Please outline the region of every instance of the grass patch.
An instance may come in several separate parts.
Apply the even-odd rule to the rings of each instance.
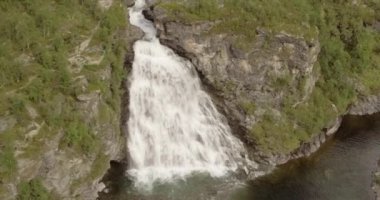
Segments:
[[[240,106],[244,111],[247,115],[253,115],[256,110],[256,106],[254,102],[246,101],[248,100],[244,100],[240,102]]]
[[[1,144],[4,145],[0,150],[0,180],[4,180],[8,179],[12,177],[16,171],[17,167],[17,162],[14,156],[13,144]]]
[[[294,128],[292,122],[282,119],[280,120],[273,117],[270,113],[266,113],[264,117],[261,121],[254,125],[254,126],[251,130],[251,135],[257,142],[261,150],[266,153],[285,153],[290,151],[295,148],[299,146],[299,139],[294,133]]]
[[[79,152],[84,155],[90,155],[100,144],[100,142],[90,130],[90,129],[87,124],[84,123],[78,120],[74,120],[68,124],[68,126],[65,130],[65,134],[61,142],[62,147],[67,147],[76,149]]]
[[[260,149],[267,153],[289,153],[300,145],[301,141],[306,141],[313,136],[321,132],[323,128],[336,118],[339,114],[334,108],[332,102],[325,96],[320,88],[316,88],[312,94],[308,102],[300,104],[296,107],[294,107],[294,101],[291,96],[284,103],[280,117],[274,117],[272,113],[266,113],[261,121],[254,125],[251,130],[251,135],[258,143]]]
[[[17,160],[15,159],[14,152],[15,151],[14,144],[15,140],[19,139],[20,138],[20,134],[18,128],[19,127],[15,127],[10,130],[8,130],[0,134],[0,182],[5,182],[9,181],[13,179],[15,174],[17,171]]]
[[[41,180],[37,179],[33,179],[27,182],[24,181],[19,184],[18,187],[18,194],[16,198],[18,200],[51,200],[55,199],[53,197],[46,188],[42,185]]]
[[[310,38],[315,38],[317,35],[317,30],[309,25],[315,20],[317,12],[309,1],[283,1],[271,0],[267,1],[255,0],[201,0],[191,1],[182,0],[174,2],[167,2],[157,5],[167,10],[173,19],[180,20],[189,23],[203,21],[218,21],[218,26],[217,24],[211,32],[218,33],[229,33],[242,36],[242,40],[253,41],[256,35],[256,28],[260,27],[275,31],[286,31],[297,35],[301,35]]]

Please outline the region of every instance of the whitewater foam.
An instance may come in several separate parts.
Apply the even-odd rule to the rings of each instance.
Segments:
[[[137,186],[150,187],[156,181],[169,181],[179,178],[183,178],[195,172],[205,172],[215,177],[225,176],[228,172],[235,170],[246,161],[246,152],[241,141],[234,137],[224,118],[217,110],[210,97],[202,90],[200,81],[194,68],[190,62],[178,56],[169,48],[160,44],[156,36],[157,31],[152,23],[144,18],[142,11],[145,6],[145,0],[136,0],[134,7],[129,9],[130,23],[144,31],[145,37],[134,44],[134,59],[129,91],[130,95],[130,103],[129,107],[130,115],[128,122],[128,148],[130,165],[127,173],[132,176]]]

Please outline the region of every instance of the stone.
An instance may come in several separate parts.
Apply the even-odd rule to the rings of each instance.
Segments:
[[[106,10],[110,8],[112,6],[113,2],[113,0],[99,0],[99,3],[100,7]]]
[[[378,31],[380,34],[380,21],[376,21],[373,25],[376,31]]]
[[[380,112],[380,95],[374,95],[370,96],[363,98],[350,107],[349,111],[348,113],[352,115],[368,115]]]
[[[30,105],[28,105],[27,104],[26,109],[31,119],[35,119],[40,116],[39,115],[39,114],[35,108]]]
[[[325,133],[326,133],[326,136],[330,136],[334,134],[339,128],[341,124],[342,120],[342,117],[338,117],[332,125],[327,129]]]
[[[32,122],[31,127],[30,125],[31,129],[28,133],[25,134],[25,139],[26,141],[30,140],[39,134],[39,132],[41,128],[44,124],[44,121],[41,125],[35,122]]]
[[[319,135],[319,140],[322,145],[326,140],[326,136],[325,133],[323,133]]]
[[[16,120],[16,119],[10,116],[6,117],[0,117],[0,134],[9,129],[13,128],[15,125],[17,121]]]
[[[135,0],[125,0],[125,2],[128,8],[129,7],[133,7],[135,3]]]
[[[91,93],[85,94],[80,94],[76,96],[79,101],[86,102],[91,101],[98,98],[100,93],[100,91],[98,90],[95,91]]]

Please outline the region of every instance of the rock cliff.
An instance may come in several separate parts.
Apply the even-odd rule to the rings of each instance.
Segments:
[[[75,27],[75,23],[66,17],[58,22],[69,31],[78,31],[74,33],[49,32],[57,38],[64,37],[66,43],[56,47],[62,55],[59,64],[57,58],[48,54],[41,58],[33,52],[21,55],[22,69],[39,69],[38,73],[30,72],[24,80],[12,83],[12,87],[0,84],[6,87],[0,89],[1,96],[5,99],[4,104],[10,103],[9,107],[2,107],[0,114],[0,199],[96,199],[97,193],[105,187],[100,181],[109,166],[110,160],[121,160],[125,154],[125,138],[120,129],[121,109],[121,82],[125,73],[123,69],[126,43],[125,36],[125,16],[124,5],[119,1],[103,0],[98,3],[94,2],[85,9],[80,3],[69,12],[74,16],[83,17],[77,19],[80,24],[82,29]],[[85,12],[93,8],[103,18],[92,21],[91,15]],[[56,8],[54,4],[44,1],[54,13]],[[69,41],[66,37],[74,37],[73,46],[68,46]],[[59,12],[64,12],[64,8],[72,5],[62,4]],[[18,112],[15,112],[15,98],[18,103]],[[66,82],[61,82],[61,77],[64,72]],[[53,14],[55,20],[59,16],[58,11]],[[53,62],[46,62],[50,57],[54,57]],[[40,4],[36,9],[38,13],[40,7],[47,6]],[[43,39],[50,40],[48,36],[44,35]],[[59,68],[62,73],[54,74]],[[68,88],[61,88],[66,83]],[[42,62],[47,66],[40,67]],[[69,47],[60,49],[64,45]],[[50,50],[51,54],[57,50]],[[23,8],[21,2],[19,7]]]
[[[274,31],[266,28],[256,27],[254,40],[244,42],[239,38],[239,34],[223,31],[219,32],[215,30],[221,22],[217,20],[203,20],[187,21],[168,10],[169,6],[160,6],[171,1],[166,1],[152,2],[150,7],[144,13],[147,19],[152,20],[159,31],[158,35],[162,43],[172,48],[179,54],[192,62],[199,74],[206,90],[211,94],[220,111],[225,115],[235,134],[243,140],[252,153],[254,159],[272,166],[284,163],[291,159],[307,156],[316,151],[322,143],[337,130],[341,121],[340,116],[344,114],[334,103],[321,97],[321,90],[315,84],[322,79],[318,60],[320,55],[321,47],[318,38],[312,39],[282,31]],[[363,102],[359,102],[347,109],[352,114],[370,114],[378,111],[378,97],[371,97]],[[324,118],[318,123],[303,120],[304,112],[323,112],[318,116],[308,118]],[[315,101],[322,101],[319,105]],[[291,132],[287,136],[286,132]],[[271,126],[276,128],[267,128]]]
[[[235,133],[251,148],[256,144],[255,138],[251,136],[251,130],[254,125],[270,115],[277,119],[283,115],[283,105],[289,96],[293,97],[294,107],[308,100],[314,88],[318,75],[315,65],[320,49],[318,41],[307,41],[303,38],[284,33],[272,33],[266,30],[258,29],[256,39],[249,49],[243,49],[236,45],[236,41],[233,34],[208,34],[216,22],[210,22],[190,24],[186,24],[169,19],[163,9],[155,8],[151,12],[147,11],[146,15],[154,20],[158,29],[161,42],[175,50],[178,54],[190,60],[196,68],[207,90],[212,94],[220,110],[227,118]],[[278,162],[284,162],[288,156],[281,155]]]

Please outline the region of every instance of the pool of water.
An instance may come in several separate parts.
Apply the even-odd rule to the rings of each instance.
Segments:
[[[329,141],[315,154],[310,157],[293,161],[280,167],[271,174],[253,181],[246,187],[236,193],[241,195],[238,199],[277,200],[369,200],[375,199],[375,193],[371,188],[373,180],[372,172],[376,169],[378,160],[380,157],[380,114],[362,117],[354,116],[347,116],[333,139]]]
[[[233,176],[221,179],[215,179],[203,174],[197,174],[187,179],[164,184],[156,183],[152,191],[141,191],[135,189],[131,180],[125,177],[116,174],[113,179],[113,186],[107,194],[102,194],[100,199],[129,200],[221,200],[370,200],[375,199],[375,194],[371,187],[373,178],[372,173],[377,168],[377,162],[380,157],[380,114],[368,116],[345,116],[342,125],[334,137],[321,147],[322,148],[310,157],[299,159],[278,167],[273,173],[249,182],[235,178]]]

